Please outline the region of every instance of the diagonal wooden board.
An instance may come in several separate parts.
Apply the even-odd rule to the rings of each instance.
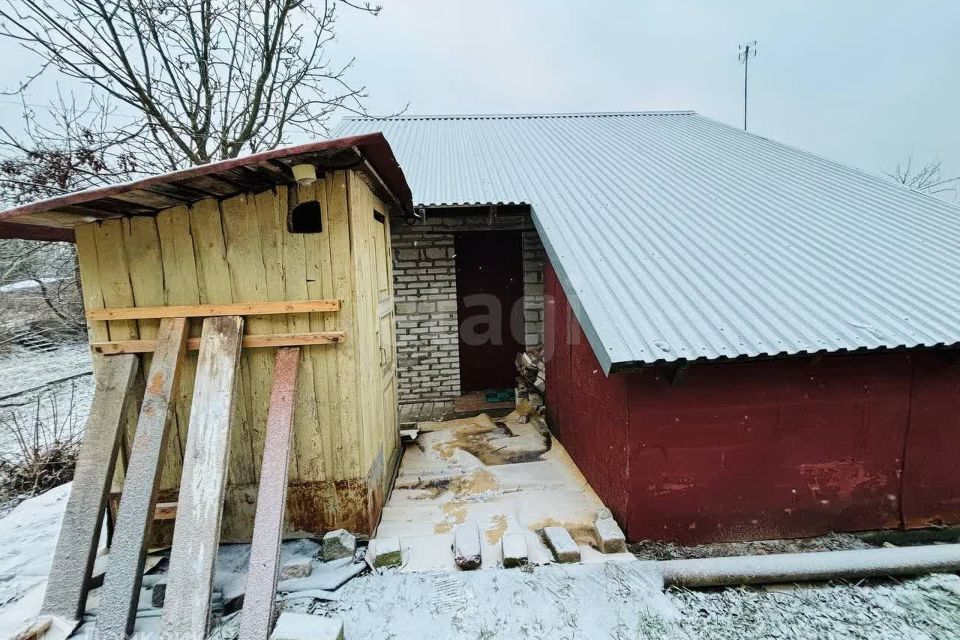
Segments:
[[[183,467],[164,606],[161,623],[161,637],[167,639],[206,638],[208,630],[212,587],[226,485],[231,423],[240,355],[243,318],[239,316],[210,317],[204,320]]]
[[[94,393],[77,462],[70,496],[66,506],[57,545],[41,610],[41,615],[56,616],[69,620],[77,620],[83,615],[89,580],[97,551],[104,511],[120,443],[129,417],[139,406],[143,391],[142,386],[138,389],[139,358],[133,354],[102,359],[97,362]]]
[[[293,432],[293,420],[300,353],[300,348],[294,347],[277,350],[268,415],[262,466],[247,582],[239,636],[239,640],[266,640],[271,632],[287,486],[288,470]]]
[[[143,402],[129,460],[111,548],[110,561],[102,590],[95,634],[96,640],[125,640],[132,632],[141,583],[141,574],[160,481],[170,423],[174,414],[174,401],[184,358],[188,326],[186,318],[169,318],[161,321],[157,337],[158,343],[147,379]]]

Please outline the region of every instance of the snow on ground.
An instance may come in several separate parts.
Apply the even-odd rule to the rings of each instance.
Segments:
[[[493,571],[366,574],[352,580],[335,592],[282,600],[285,609],[343,618],[349,637],[389,637],[395,640],[457,637],[482,639],[549,638],[704,638],[708,640],[744,640],[762,638],[813,640],[849,638],[877,640],[928,640],[960,637],[960,578],[954,575],[937,575],[912,579],[757,588],[699,589],[670,589],[665,593],[648,577],[642,563],[605,563],[577,565],[558,565]],[[0,637],[8,637],[38,611],[69,490],[68,484],[24,502],[0,522]],[[217,584],[225,595],[235,590],[245,581],[246,545],[224,545],[218,564]],[[315,542],[285,542],[284,558],[316,554]],[[235,638],[235,615],[214,637]]]
[[[525,569],[508,569],[492,571],[367,574],[348,582],[339,592],[337,601],[293,602],[287,609],[343,619],[346,638],[390,638],[394,640],[444,640],[448,638],[491,640],[584,638],[633,640],[694,638],[677,627],[678,610],[662,592],[659,577],[642,568],[640,563],[598,563],[590,564],[532,566]]]
[[[789,585],[760,588],[741,587],[716,590],[670,589],[668,593],[681,611],[680,626],[695,637],[707,640],[745,640],[759,638],[781,638],[795,640],[934,640],[960,637],[960,578],[953,574],[939,574],[902,581],[868,581],[801,586]]]
[[[39,496],[24,501],[5,517],[0,520],[0,638],[10,638],[20,626],[35,616],[41,604],[63,514],[72,484],[65,484]]]
[[[0,357],[0,398],[5,398],[65,377],[90,372],[92,367],[89,345],[85,342],[65,344],[56,350],[47,353],[34,351],[16,346],[6,345]]]

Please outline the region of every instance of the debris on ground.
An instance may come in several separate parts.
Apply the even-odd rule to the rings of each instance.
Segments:
[[[283,612],[279,617],[269,640],[344,640],[342,621],[307,614],[288,612]]]
[[[372,556],[374,566],[378,568],[386,567],[399,566],[402,562],[402,556],[400,539],[396,537],[381,537],[371,541],[369,549]]]
[[[960,637],[960,579],[955,575],[936,574],[909,580],[870,580],[812,585],[791,585],[761,588],[747,587],[703,590],[669,589],[668,594],[681,612],[680,626],[692,636],[706,640],[751,640],[757,638],[780,638],[794,640],[930,640]]]
[[[348,557],[353,557],[356,552],[357,544],[355,536],[343,529],[339,529],[325,533],[323,539],[322,556],[325,561],[330,561]]]
[[[852,534],[832,533],[824,536],[801,539],[714,543],[691,546],[685,546],[670,542],[654,541],[647,540],[629,544],[627,549],[641,560],[663,560],[775,554],[864,549],[876,548]]]

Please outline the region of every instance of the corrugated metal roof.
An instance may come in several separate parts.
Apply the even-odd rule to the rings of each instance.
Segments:
[[[347,119],[338,135],[382,130],[393,148],[412,187],[414,201],[425,205],[515,202],[529,203],[549,256],[601,363],[609,371],[643,363],[955,344],[960,342],[960,208],[867,174],[689,112],[494,116],[404,116],[386,119]]]

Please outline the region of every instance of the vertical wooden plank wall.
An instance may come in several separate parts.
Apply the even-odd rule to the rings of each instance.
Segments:
[[[376,312],[378,260],[389,260],[389,253],[377,256],[373,209],[387,215],[388,209],[352,171],[334,171],[307,187],[283,187],[257,194],[246,194],[221,201],[210,199],[160,212],[157,216],[93,222],[77,229],[77,245],[86,308],[335,298],[342,300],[340,313],[247,318],[247,334],[305,331],[345,330],[346,340],[335,346],[306,346],[300,364],[288,501],[288,529],[316,533],[339,525],[360,532],[373,526],[368,486],[372,466],[380,459],[389,462],[396,452],[396,435],[385,420],[379,390],[379,349]],[[243,351],[230,449],[229,484],[224,515],[223,540],[248,540],[252,528],[273,365],[272,351],[252,349]],[[176,405],[176,431],[171,433],[159,499],[175,501],[182,465],[196,364],[196,352],[188,353]],[[91,323],[90,340],[115,340],[154,336],[157,321]],[[323,229],[318,235],[287,232],[288,208],[309,199],[320,201]],[[200,323],[195,321],[191,335],[199,335]]]

